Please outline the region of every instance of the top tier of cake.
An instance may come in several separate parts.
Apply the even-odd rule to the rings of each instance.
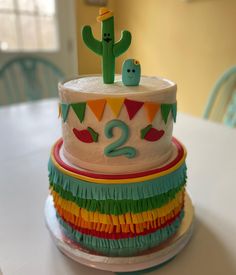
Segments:
[[[176,84],[166,79],[155,77],[142,77],[139,86],[124,86],[121,81],[121,77],[117,75],[115,83],[111,85],[102,83],[101,76],[84,76],[58,85],[61,104],[62,120],[62,130],[64,145],[64,156],[71,163],[85,169],[103,173],[104,172],[114,174],[134,172],[150,169],[163,165],[171,156],[173,150],[172,139],[173,122],[176,116]]]

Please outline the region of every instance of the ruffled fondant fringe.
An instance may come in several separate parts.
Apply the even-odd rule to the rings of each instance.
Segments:
[[[68,201],[74,202],[78,207],[86,209],[88,211],[95,212],[99,212],[102,214],[108,214],[119,215],[127,213],[127,212],[138,213],[150,210],[161,207],[166,204],[173,199],[177,193],[184,190],[185,182],[183,184],[163,194],[144,199],[136,200],[104,200],[106,201],[83,199],[78,197],[74,197],[72,193],[61,188],[61,185],[51,184],[51,192],[56,192],[59,196]]]
[[[81,230],[83,229],[110,234],[117,233],[132,233],[137,234],[142,233],[146,231],[152,230],[156,230],[165,226],[178,216],[182,209],[183,209],[184,205],[180,205],[180,206],[176,208],[165,216],[163,217],[157,218],[156,220],[135,224],[120,224],[116,225],[112,224],[106,224],[93,222],[89,222],[84,220],[80,217],[77,217],[72,214],[71,213],[61,209],[62,208],[55,209],[57,210],[57,214],[66,222],[68,222],[73,228],[73,226],[80,231]]]
[[[135,214],[130,212],[130,211],[124,214],[120,215],[114,215],[102,214],[98,212],[91,212],[79,207],[73,202],[67,201],[62,198],[56,193],[52,191],[54,206],[58,213],[65,213],[63,212],[69,213],[75,217],[75,219],[83,219],[84,221],[91,222],[116,225],[123,224],[137,224],[156,220],[156,219],[167,216],[168,214],[182,206],[184,202],[184,191],[181,191],[176,194],[175,198],[162,207],[158,208],[148,211],[137,213]]]
[[[168,174],[154,179],[141,182],[134,183],[120,184],[107,184],[93,183],[81,180],[65,174],[56,168],[50,159],[48,164],[49,176],[49,181],[54,185],[58,185],[64,190],[72,193],[74,197],[78,197],[83,199],[96,200],[138,200],[148,198],[166,193],[170,190],[178,187],[182,185],[186,182],[186,172],[187,168],[185,163],[183,164],[176,170]]]
[[[126,249],[139,249],[137,248],[146,249],[158,245],[169,238],[177,231],[184,216],[184,211],[181,211],[180,215],[169,225],[150,234],[142,236],[138,236],[131,238],[124,238],[116,240],[107,239],[95,237],[90,235],[83,234],[76,230],[72,228],[69,224],[65,222],[58,216],[58,220],[64,230],[64,232],[68,237],[86,247],[91,248],[98,250],[102,249],[103,252],[110,252],[110,250],[117,250],[122,249],[124,254]]]
[[[118,232],[114,231],[110,232],[104,232],[103,230],[91,229],[87,228],[79,227],[67,221],[60,216],[64,222],[65,222],[75,230],[79,231],[82,234],[91,235],[95,237],[103,238],[108,239],[112,239],[131,238],[136,237],[140,235],[145,235],[153,233],[156,231],[169,225],[180,215],[180,211],[179,210],[178,214],[161,225],[157,227],[143,228],[142,228],[138,225],[134,225],[136,230],[133,232],[129,231],[125,232],[124,231]]]

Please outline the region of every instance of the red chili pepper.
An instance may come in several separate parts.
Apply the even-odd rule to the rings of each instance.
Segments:
[[[81,141],[87,143],[92,143],[93,141],[92,135],[91,135],[89,131],[85,129],[86,130],[78,130],[75,128],[73,128],[73,132],[76,137]]]
[[[152,141],[156,141],[160,139],[164,134],[164,130],[158,130],[154,128],[151,128],[147,133],[144,138],[145,140]]]

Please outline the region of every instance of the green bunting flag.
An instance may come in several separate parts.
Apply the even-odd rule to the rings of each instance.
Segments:
[[[63,121],[64,123],[66,120],[69,112],[70,106],[70,104],[62,103],[61,105],[61,109]]]
[[[161,104],[161,111],[162,117],[166,125],[168,118],[168,116],[172,107],[172,104]]]
[[[72,103],[71,106],[73,109],[75,113],[79,119],[81,123],[82,123],[84,119],[86,106],[86,102],[81,102],[79,103]]]
[[[173,118],[174,122],[176,122],[177,110],[177,103],[173,104],[172,103],[171,111]]]

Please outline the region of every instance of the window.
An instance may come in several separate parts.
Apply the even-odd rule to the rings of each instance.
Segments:
[[[0,51],[54,51],[58,49],[58,38],[55,5],[55,0],[0,0]]]

